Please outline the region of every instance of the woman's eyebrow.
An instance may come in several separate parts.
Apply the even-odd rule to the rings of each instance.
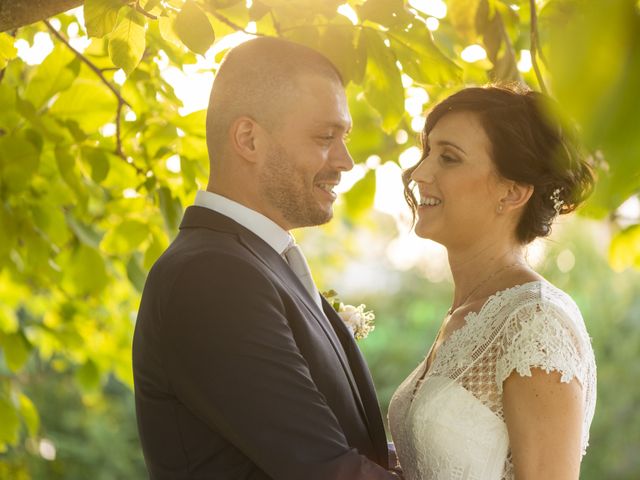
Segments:
[[[452,142],[447,140],[440,140],[434,143],[439,146],[448,146],[452,147],[457,150],[458,150],[464,154],[467,155],[467,154],[463,148]]]

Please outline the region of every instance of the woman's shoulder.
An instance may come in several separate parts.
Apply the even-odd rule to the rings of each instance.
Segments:
[[[506,289],[496,295],[500,297],[499,302],[505,314],[516,314],[523,310],[533,313],[551,313],[577,321],[582,322],[582,316],[579,308],[574,300],[568,293],[557,287],[545,279],[541,279],[520,284]]]
[[[585,323],[579,308],[571,296],[566,292],[543,279],[530,282],[507,289],[502,300],[502,332],[509,342],[522,335],[524,330],[535,341],[542,341],[544,337],[565,337],[567,333],[572,339],[571,343],[581,352],[586,353],[591,350],[590,339]]]

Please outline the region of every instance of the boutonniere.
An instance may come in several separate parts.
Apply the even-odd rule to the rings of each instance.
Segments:
[[[375,327],[374,323],[375,315],[372,311],[366,311],[366,304],[361,304],[357,306],[343,304],[334,289],[326,292],[322,292],[322,294],[339,315],[356,340],[361,340],[366,338]]]

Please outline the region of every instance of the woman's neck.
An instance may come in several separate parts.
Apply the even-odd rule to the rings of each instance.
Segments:
[[[512,270],[526,266],[526,262],[523,247],[515,242],[488,242],[484,244],[475,244],[466,249],[448,250],[449,263],[453,278],[455,289],[452,305],[454,309],[465,304],[476,297],[480,298],[492,293],[496,290],[493,286],[500,284],[504,277],[510,274]]]

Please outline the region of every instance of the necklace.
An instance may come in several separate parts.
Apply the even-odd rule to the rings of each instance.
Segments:
[[[471,297],[475,293],[490,280],[498,274],[503,272],[518,265],[522,265],[522,262],[514,262],[498,269],[492,273],[479,283],[471,290],[457,306],[452,305],[447,312],[448,317],[455,311],[467,303],[467,302]]]

